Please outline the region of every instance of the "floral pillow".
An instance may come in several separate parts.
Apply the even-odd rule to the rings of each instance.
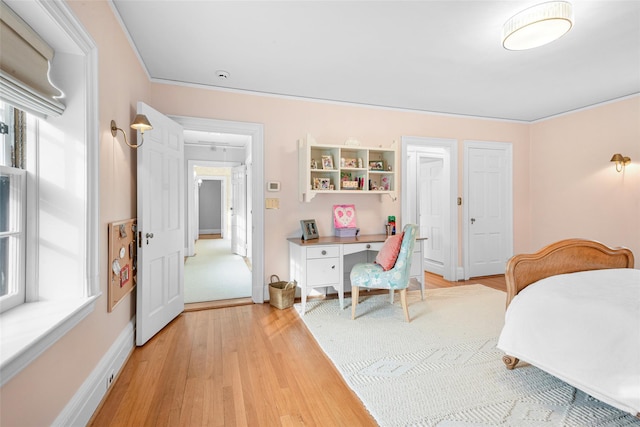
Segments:
[[[383,246],[376,257],[376,263],[382,266],[383,270],[387,271],[393,268],[397,259],[400,249],[404,232],[396,235],[391,236],[386,239]]]

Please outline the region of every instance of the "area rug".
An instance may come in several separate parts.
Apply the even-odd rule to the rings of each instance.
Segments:
[[[640,420],[595,399],[540,370],[522,362],[512,371],[507,370],[501,359],[503,353],[495,347],[502,327],[506,294],[481,285],[466,285],[447,289],[427,290],[424,301],[420,301],[419,292],[409,292],[410,323],[405,323],[398,297],[392,306],[387,295],[367,295],[361,291],[356,320],[351,320],[351,306],[345,302],[346,310],[340,310],[338,300],[308,301],[306,315],[300,316],[321,347],[380,426],[431,426],[446,427],[475,426],[639,426]]]
[[[247,297],[251,295],[251,273],[243,257],[232,253],[230,239],[198,239],[195,245],[195,256],[187,258],[184,269],[184,298],[186,303],[202,302]]]

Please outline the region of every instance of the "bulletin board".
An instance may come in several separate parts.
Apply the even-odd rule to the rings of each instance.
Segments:
[[[109,244],[108,245],[109,261],[108,270],[109,274],[108,297],[108,312],[111,312],[116,305],[129,293],[133,290],[136,284],[137,260],[137,223],[136,218],[122,221],[113,222],[108,225]]]

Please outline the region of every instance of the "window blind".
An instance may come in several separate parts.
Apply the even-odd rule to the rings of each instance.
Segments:
[[[27,24],[4,3],[0,0],[0,98],[17,107],[41,115],[49,115],[60,116],[64,111],[64,105],[57,100],[63,96],[62,92],[49,81],[49,72],[50,62],[54,55],[54,50]]]

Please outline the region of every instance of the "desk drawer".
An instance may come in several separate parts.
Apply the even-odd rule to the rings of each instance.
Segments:
[[[371,242],[369,243],[361,243],[345,244],[343,249],[345,255],[366,251],[378,251],[383,247],[383,242]]]
[[[340,253],[339,246],[319,246],[315,247],[307,247],[307,259],[328,258],[339,257]]]
[[[307,286],[333,285],[339,283],[340,279],[339,270],[340,272],[339,264],[340,260],[338,256],[334,258],[325,258],[309,259],[307,262]]]

